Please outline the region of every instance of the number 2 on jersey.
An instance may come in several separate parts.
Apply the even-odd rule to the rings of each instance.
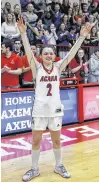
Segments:
[[[52,96],[51,90],[52,88],[52,86],[49,82],[47,85],[48,90],[47,95],[48,96]]]

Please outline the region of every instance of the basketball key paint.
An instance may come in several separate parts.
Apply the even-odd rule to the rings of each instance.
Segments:
[[[11,137],[2,138],[1,142],[1,153],[2,161],[19,157],[25,156],[31,154],[32,142],[32,137],[31,133],[27,133],[29,134],[23,134]],[[64,146],[65,146],[81,142],[88,140],[94,139],[95,138],[99,138],[99,122],[90,122],[89,124],[79,125],[74,125],[71,127],[65,127],[62,129],[61,138],[61,145]],[[52,144],[50,134],[49,132],[45,132],[43,135],[41,147],[41,151],[47,151],[52,149]]]

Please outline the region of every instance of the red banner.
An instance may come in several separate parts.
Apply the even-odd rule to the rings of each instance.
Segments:
[[[84,116],[84,120],[99,118],[99,86],[95,86],[97,87],[84,87],[83,90],[83,104]]]

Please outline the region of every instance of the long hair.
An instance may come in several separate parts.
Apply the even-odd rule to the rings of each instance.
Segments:
[[[80,60],[78,54],[79,50],[83,50],[84,53],[84,51],[81,47],[77,52],[75,56],[75,58],[78,64],[79,62],[80,64]],[[83,57],[82,58],[84,64],[86,61],[85,54],[85,52]]]
[[[5,18],[5,20],[6,24],[10,23],[8,21],[8,16],[9,14],[12,15],[12,24],[15,25],[16,21],[16,19],[14,13],[8,13]]]
[[[43,49],[46,48],[51,48],[56,55],[56,51],[55,46],[51,45],[43,45],[40,50],[40,54],[42,54]]]

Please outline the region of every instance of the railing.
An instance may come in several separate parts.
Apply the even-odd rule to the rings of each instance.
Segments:
[[[63,55],[61,54],[62,57],[59,58],[63,58],[64,56],[65,54],[66,56],[66,54],[71,48],[70,47],[63,44],[59,44],[55,45],[53,43],[52,47],[53,45],[56,49],[56,55],[59,56],[60,56],[60,52],[62,52],[62,51],[66,53],[63,53]],[[94,49],[97,48],[99,48],[99,46],[90,46],[92,45],[86,46],[82,45],[81,48],[85,50],[85,53],[88,57],[89,60],[90,55],[94,53]],[[37,44],[38,53],[36,54],[40,55],[40,50],[44,45],[42,44]],[[46,47],[48,45],[46,44],[45,44]]]

